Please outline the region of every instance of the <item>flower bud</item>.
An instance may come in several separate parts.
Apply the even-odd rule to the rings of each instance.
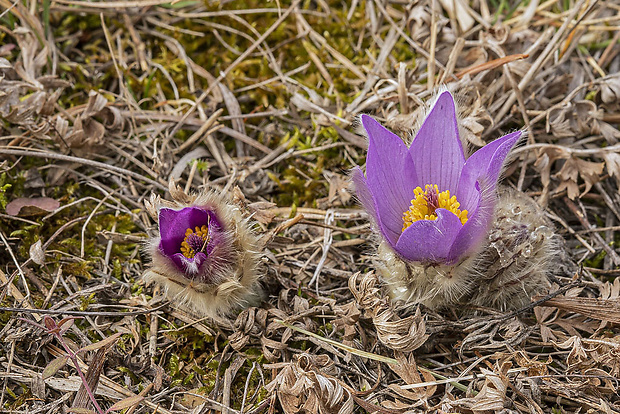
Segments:
[[[153,282],[160,285],[170,300],[203,316],[215,317],[226,314],[233,310],[256,302],[260,299],[259,272],[260,256],[258,238],[252,230],[250,222],[238,206],[227,200],[225,196],[214,192],[207,192],[194,195],[185,194],[171,182],[170,192],[174,201],[169,203],[154,195],[145,203],[149,214],[159,222],[159,235],[148,241],[147,249],[152,259],[152,265],[144,274],[144,280],[148,283]]]

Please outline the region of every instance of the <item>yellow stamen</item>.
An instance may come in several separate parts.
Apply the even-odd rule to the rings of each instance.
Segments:
[[[416,221],[423,220],[436,220],[437,216],[434,211],[438,208],[442,208],[450,211],[456,215],[464,225],[468,219],[468,211],[459,209],[460,205],[455,196],[450,196],[449,189],[440,193],[437,185],[426,185],[424,190],[419,186],[414,189],[414,198],[411,202],[411,206],[408,211],[404,212],[403,217],[404,224],[402,231],[403,231]]]
[[[209,239],[208,225],[204,225],[200,227],[196,226],[194,231],[190,228],[186,229],[185,236],[180,249],[182,254],[186,257],[191,259],[199,252],[204,251]]]

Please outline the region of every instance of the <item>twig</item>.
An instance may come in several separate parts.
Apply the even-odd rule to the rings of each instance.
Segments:
[[[0,154],[8,155],[32,157],[44,158],[60,160],[60,161],[73,162],[109,171],[112,171],[122,175],[123,174],[146,182],[149,184],[154,186],[163,191],[167,191],[167,186],[129,170],[119,167],[92,160],[77,157],[54,153],[30,150],[18,150],[5,147],[0,147]]]
[[[587,218],[578,208],[576,204],[571,200],[567,197],[564,197],[564,201],[568,207],[575,216],[580,222],[584,228],[589,230],[593,228],[592,227]],[[609,255],[616,266],[620,265],[620,258],[616,252],[608,245],[599,233],[593,233],[592,235],[594,238],[605,251]]]

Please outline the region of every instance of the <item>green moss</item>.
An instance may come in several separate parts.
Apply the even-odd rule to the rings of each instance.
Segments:
[[[140,382],[139,378],[136,375],[132,370],[126,367],[122,366],[118,366],[116,369],[124,374],[131,379],[131,383],[136,384]]]
[[[8,183],[7,180],[7,175],[8,174],[4,173],[0,175],[0,207],[5,210],[7,203],[8,205],[8,201],[6,197],[6,193],[12,186],[12,184]]]
[[[591,258],[586,260],[585,261],[586,266],[594,268],[602,268],[603,263],[605,258],[607,254],[604,250],[601,250],[598,254]]]

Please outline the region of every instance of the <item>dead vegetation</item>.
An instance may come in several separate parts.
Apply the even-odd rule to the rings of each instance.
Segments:
[[[56,338],[24,320],[40,323],[69,316],[80,317],[61,324],[64,340],[74,352],[103,409],[125,409],[127,413],[374,412],[620,413],[619,258],[615,233],[620,227],[620,8],[615,1],[380,1],[350,2],[167,1],[0,0],[0,388],[0,412],[22,413],[84,412],[89,403],[77,372]],[[410,304],[391,304],[371,269],[372,245],[368,221],[348,192],[347,170],[365,160],[365,140],[356,129],[356,116],[368,112],[404,136],[416,125],[418,110],[443,83],[460,97],[465,139],[476,148],[508,131],[524,128],[528,141],[518,148],[504,182],[527,193],[544,206],[565,240],[567,266],[554,280],[553,294],[536,298],[530,307],[506,314],[480,307],[477,317],[459,318],[457,309],[438,314]],[[160,292],[140,282],[144,267],[140,245],[156,227],[143,208],[153,192],[165,198],[170,179],[188,190],[206,188],[232,193],[252,211],[263,232],[276,230],[265,253],[267,298],[262,306],[247,309],[234,320],[200,320],[162,299]],[[93,345],[118,333],[118,342]]]

